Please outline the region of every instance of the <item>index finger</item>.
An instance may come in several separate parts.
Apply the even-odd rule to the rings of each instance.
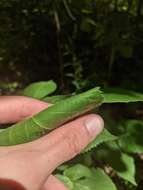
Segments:
[[[28,97],[22,96],[1,96],[0,99],[0,124],[2,124],[15,123],[31,116],[47,108],[50,104],[49,104],[45,102]]]

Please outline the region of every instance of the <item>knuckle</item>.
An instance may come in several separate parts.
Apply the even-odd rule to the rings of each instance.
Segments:
[[[71,132],[73,133],[69,133],[69,134],[65,136],[65,140],[67,147],[69,151],[70,156],[72,157],[80,153],[81,149],[81,145],[80,140],[77,133],[75,132]]]

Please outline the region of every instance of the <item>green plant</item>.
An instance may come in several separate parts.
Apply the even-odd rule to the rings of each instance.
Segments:
[[[117,190],[116,186],[114,184],[111,179],[107,176],[103,170],[99,168],[90,168],[84,165],[80,164],[76,164],[76,165],[67,168],[63,171],[62,175],[57,175],[57,176],[69,189],[74,190],[112,190]]]
[[[98,87],[92,89],[88,91],[65,99],[57,102],[56,104],[32,117],[26,120],[12,126],[7,129],[3,130],[0,134],[0,145],[12,145],[27,142],[43,135],[55,128],[74,118],[87,112],[88,111],[93,110],[93,108],[99,107],[103,103],[128,102],[137,101],[143,101],[143,95],[138,93],[119,94],[111,93],[102,93]],[[29,96],[40,99],[45,98],[45,96],[56,90],[56,85],[52,80],[47,82],[41,82],[32,84],[24,90],[23,94]],[[110,136],[106,130],[104,130],[101,138],[95,140],[98,141],[91,144],[89,148],[95,146],[106,139]]]
[[[141,131],[143,131],[143,122],[138,120],[123,120],[118,123],[118,122],[108,116],[105,120],[105,128],[101,134],[90,144],[85,149],[77,159],[71,164],[71,163],[66,166],[59,167],[56,173],[59,178],[72,190],[93,190],[97,189],[104,190],[117,190],[118,188],[111,179],[112,173],[124,180],[124,185],[130,189],[135,189],[139,178],[136,179],[136,173],[135,158],[129,154],[142,153],[143,151],[143,143]],[[77,95],[69,94],[71,95],[58,95],[50,96],[48,95],[56,89],[56,85],[52,80],[47,82],[40,82],[29,85],[23,92],[25,95],[38,98],[42,100],[54,103],[54,105],[31,118],[0,131],[0,145],[9,145],[27,142],[43,135],[71,119],[89,111],[96,107],[98,107],[102,104],[119,103],[139,102],[143,101],[143,94],[121,89],[107,89],[102,92],[99,88],[95,88]],[[94,159],[95,155],[98,162],[98,160],[103,163],[99,165],[94,164],[95,160]],[[109,131],[113,133],[112,128],[114,125],[114,131],[119,131],[112,135]],[[112,123],[108,121],[112,119]],[[50,126],[48,124],[50,120]]]

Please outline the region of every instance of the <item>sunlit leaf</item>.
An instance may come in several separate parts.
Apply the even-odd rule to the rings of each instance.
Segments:
[[[102,160],[106,163],[110,165],[114,170],[117,174],[119,176],[125,180],[126,180],[134,185],[136,185],[135,174],[136,170],[135,167],[135,162],[133,157],[121,151],[118,145],[114,142],[107,143],[99,147],[96,151],[96,155],[97,159]]]
[[[104,91],[104,103],[124,103],[135,102],[139,102],[139,101],[143,102],[143,94],[134,92],[132,91],[130,91],[122,89],[107,89],[102,91]]]
[[[39,99],[41,99],[48,95],[52,93],[56,90],[57,86],[56,83],[51,80],[52,81],[48,81],[36,82],[31,84],[24,89],[23,94],[23,95]]]
[[[112,181],[110,177],[104,173],[104,171],[98,168],[99,169],[94,169],[93,171],[93,175],[91,177],[81,180],[78,181],[78,183],[87,187],[91,190],[117,190],[116,186],[115,185]]]
[[[91,170],[87,167],[81,164],[77,164],[69,168],[65,169],[64,174],[64,175],[68,177],[73,181],[79,180],[80,179],[84,177],[90,177],[92,174]]]
[[[56,176],[59,180],[63,182],[65,186],[69,188],[70,190],[73,189],[74,185],[70,178],[68,178],[68,177],[63,175],[57,174]]]

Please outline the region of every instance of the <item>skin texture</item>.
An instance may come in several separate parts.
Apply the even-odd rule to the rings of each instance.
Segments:
[[[6,147],[0,147],[0,190],[14,190],[12,189],[21,190],[56,190],[54,189],[63,190],[67,190],[67,188],[57,179],[51,174],[58,166],[76,156],[83,149],[87,146],[87,144],[101,132],[103,128],[103,121],[101,117],[97,115],[93,114],[89,114],[78,118],[64,125],[41,138],[32,142],[14,146]],[[29,117],[42,110],[49,106],[47,103],[37,100],[30,98],[19,96],[7,96],[3,97],[0,97],[0,122],[1,124],[17,122]],[[93,122],[90,121],[94,121],[94,127],[91,128],[91,123],[93,127]]]

